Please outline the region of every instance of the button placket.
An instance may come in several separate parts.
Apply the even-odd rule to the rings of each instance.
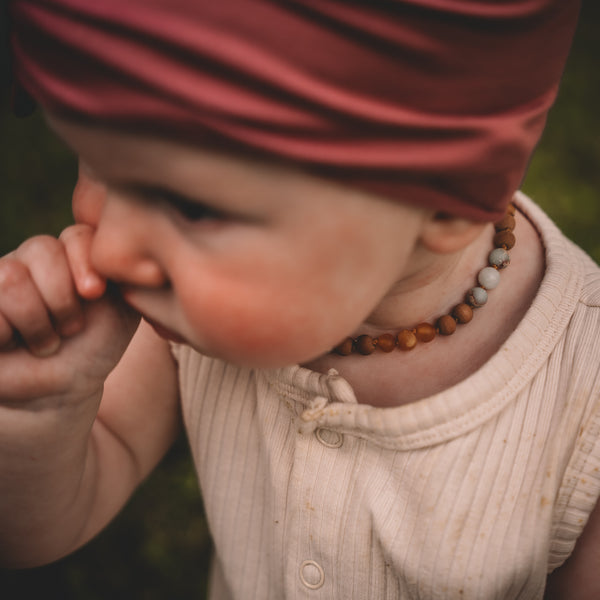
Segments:
[[[294,472],[302,477],[295,480],[296,495],[289,490],[288,498],[293,497],[300,501],[295,518],[296,531],[302,531],[301,539],[296,540],[297,545],[293,553],[295,565],[290,561],[286,576],[295,578],[296,585],[303,587],[308,599],[311,594],[322,594],[327,587],[325,565],[329,551],[324,549],[320,522],[322,518],[323,499],[316,490],[316,472],[328,473],[331,469],[336,455],[332,453],[344,444],[344,435],[336,430],[336,426],[328,427],[327,422],[330,416],[336,416],[341,407],[340,402],[332,402],[328,394],[322,395],[317,394],[305,400],[303,409],[297,416],[297,431]]]

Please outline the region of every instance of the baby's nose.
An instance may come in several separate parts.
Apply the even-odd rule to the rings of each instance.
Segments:
[[[101,275],[115,282],[144,287],[162,287],[168,282],[168,278],[160,263],[160,251],[159,242],[142,215],[129,214],[127,207],[118,207],[108,204],[105,208],[96,229],[91,250],[91,264]]]
[[[146,256],[141,252],[122,243],[114,244],[102,238],[97,238],[99,243],[93,243],[91,258],[94,268],[102,275],[108,279],[116,282],[145,287],[161,287],[166,284],[167,278],[157,261],[150,256]]]

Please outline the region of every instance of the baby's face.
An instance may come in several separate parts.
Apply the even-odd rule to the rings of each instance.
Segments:
[[[90,225],[95,229],[90,259],[98,273],[118,284],[126,301],[139,311],[163,336],[185,342],[204,353],[250,366],[281,366],[309,360],[327,351],[358,327],[406,270],[422,217],[421,211],[338,186],[294,170],[161,139],[90,127],[50,118],[53,128],[79,155],[83,165],[72,203],[76,220]]]

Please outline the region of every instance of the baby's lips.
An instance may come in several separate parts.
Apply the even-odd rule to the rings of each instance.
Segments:
[[[166,340],[181,344],[181,343],[185,343],[185,339],[177,333],[151,320],[146,317],[143,317],[151,326],[159,336]]]

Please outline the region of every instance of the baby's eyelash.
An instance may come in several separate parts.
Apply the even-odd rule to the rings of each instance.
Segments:
[[[170,190],[156,187],[145,187],[137,191],[146,199],[151,202],[155,201],[164,202],[176,210],[182,216],[186,219],[192,221],[211,219],[217,219],[221,220],[226,218],[225,214],[217,209],[199,201],[188,198]]]
[[[220,219],[225,218],[224,214],[211,207],[204,204],[175,196],[171,196],[166,199],[170,205],[174,207],[182,216],[189,220]]]

